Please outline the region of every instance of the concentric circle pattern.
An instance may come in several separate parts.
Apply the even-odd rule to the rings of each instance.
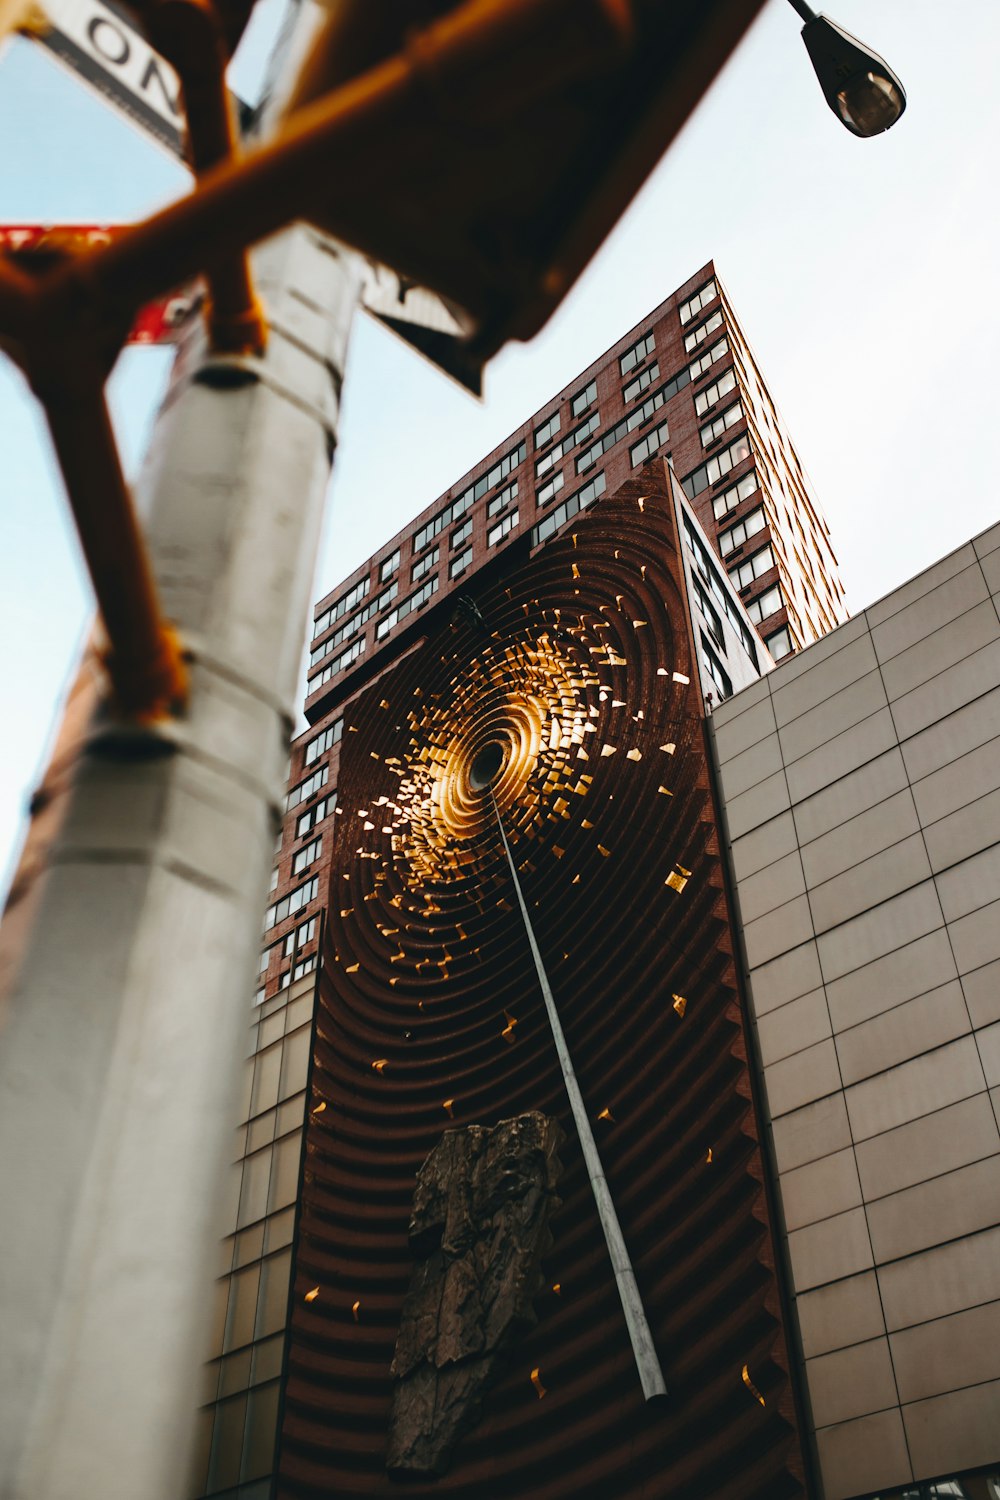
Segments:
[[[346,711],[296,1275],[278,1493],[298,1497],[384,1495],[390,1360],[412,1266],[406,1231],[416,1170],[446,1128],[538,1109],[557,1115],[567,1134],[561,1208],[536,1327],[518,1349],[446,1478],[415,1490],[464,1498],[778,1500],[803,1493],[747,1069],[673,511],[661,477],[630,485],[578,520],[577,528],[478,593],[475,609],[455,611]],[[668,1404],[645,1405],[493,812],[493,796],[506,829],[671,1393]]]

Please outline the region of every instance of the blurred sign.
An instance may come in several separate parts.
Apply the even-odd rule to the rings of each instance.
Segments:
[[[121,230],[121,226],[50,225],[0,225],[0,252],[25,261],[53,258],[110,242]],[[199,288],[189,286],[165,295],[141,308],[135,319],[126,342],[132,344],[174,344],[188,320],[201,306],[202,294]]]
[[[389,268],[374,261],[367,261],[362,288],[362,307],[475,396],[481,395],[483,359],[469,354],[465,340],[468,331],[461,310],[433,291],[402,278]]]
[[[42,0],[51,27],[30,33],[105,100],[176,158],[184,160],[183,130],[184,118],[178,77],[171,66],[153,49],[113,0]]]

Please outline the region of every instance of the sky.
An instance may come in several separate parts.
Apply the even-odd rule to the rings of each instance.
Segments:
[[[1000,322],[995,266],[998,229],[995,156],[1000,142],[1000,93],[993,86],[1000,8],[990,0],[831,0],[831,17],[888,59],[907,89],[907,111],[890,133],[866,142],[849,135],[825,104],[799,36],[800,23],[786,0],[772,0],[665,158],[540,336],[500,352],[487,371],[484,401],[478,404],[366,316],[354,324],[324,539],[316,559],[315,598],[328,591],[704,263],[713,257],[828,519],[852,611],[865,606],[999,518],[991,449],[997,433],[995,358]],[[25,805],[38,776],[93,602],[65,498],[37,406],[18,371],[0,355],[0,608],[6,641],[0,748],[0,892],[22,837]],[[0,54],[0,214],[4,223],[126,223],[184,192],[187,174],[29,40],[13,39]],[[126,350],[110,382],[109,398],[128,472],[138,467],[170,369],[164,350]],[[253,98],[264,54],[285,0],[264,0],[231,82]]]

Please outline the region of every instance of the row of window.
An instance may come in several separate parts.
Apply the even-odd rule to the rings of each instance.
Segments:
[[[684,341],[685,353],[691,353],[703,343],[707,337],[723,324],[723,315],[720,309],[690,333],[685,336]]]
[[[438,589],[438,580],[436,576],[429,579],[416,591],[403,601],[383,619],[379,623],[376,630],[376,640],[382,640],[393,629],[398,622],[427,602]]]
[[[324,633],[327,628],[354,608],[368,594],[370,587],[370,578],[364,578],[346,594],[336,601],[314,622],[313,640]]]
[[[582,473],[595,464],[604,453],[629,432],[633,431],[652,417],[656,410],[663,406],[666,400],[665,389],[656,392],[604,434],[576,460],[576,473]]]
[[[470,566],[473,559],[473,548],[470,547],[453,559],[449,568],[449,577],[453,579],[460,576]]]
[[[754,638],[732,598],[729,590],[720,576],[712,557],[690,518],[685,513],[683,520],[685,539],[695,561],[697,569],[708,586],[713,599],[717,601],[735,629],[750,660],[757,666],[758,660]]]
[[[750,557],[731,570],[729,576],[738,590],[746,589],[757,579],[776,565],[771,543],[767,543]]]
[[[534,526],[529,536],[532,548],[552,535],[583,508],[589,505],[606,490],[606,476],[601,472],[595,476],[581,489],[561,503],[543,520]]]
[[[543,447],[559,432],[561,423],[560,413],[558,409],[534,431],[534,442],[536,450]]]
[[[308,765],[312,764],[323,754],[342,739],[343,732],[343,720],[339,719],[332,725],[328,726],[318,735],[306,744],[304,751],[304,763]],[[308,784],[303,783],[295,790],[299,791]],[[303,791],[302,796],[306,796],[311,793]],[[327,779],[324,775],[323,782]]]
[[[741,462],[751,456],[751,449],[748,435],[743,433],[728,446],[714,455],[704,464],[682,480],[682,487],[688,499],[692,500],[706,488],[722,478]]]
[[[571,404],[571,414],[575,418],[583,414],[596,398],[597,394],[597,382],[593,380],[573,398]]]
[[[706,638],[703,632],[699,631],[701,650],[701,659],[708,675],[718,688],[722,700],[731,697],[733,690],[732,683],[720,659]]]
[[[502,519],[500,523],[489,531],[487,537],[487,543],[489,547],[493,547],[516,527],[519,521],[519,512],[516,508]]]
[[[646,358],[655,349],[655,339],[653,331],[650,332],[624,353],[619,360],[621,376],[626,375]]]
[[[292,861],[291,872],[293,876],[301,873],[320,856],[322,849],[322,834],[295,853]]]
[[[536,507],[541,508],[549,502],[563,488],[565,480],[562,472],[558,471],[542,486],[536,492]]]
[[[361,656],[365,652],[367,643],[363,636],[353,641],[351,645],[308,681],[308,691],[311,693],[343,671]]]
[[[622,391],[623,401],[627,404],[641,394],[659,378],[660,371],[658,361],[654,361],[653,364],[642,370],[638,377],[625,386]]]
[[[525,459],[527,451],[526,444],[522,441],[502,458],[452,502],[416,533],[413,543],[413,552],[418,552],[453,521],[464,515],[476,501],[483,497],[488,491],[508,477]]]
[[[268,931],[287,917],[302,909],[317,897],[319,888],[319,876],[313,876],[303,884],[287,894],[268,909],[265,917],[264,930]]]
[[[394,582],[361,610],[356,613],[310,653],[310,665],[315,665],[340,644],[351,637],[366,624],[369,619],[392,602],[398,591],[398,582]]]
[[[737,401],[700,429],[700,436],[703,447],[708,447],[730,429],[743,419],[743,410],[741,402]]]
[[[725,650],[725,640],[721,620],[708,595],[706,588],[697,576],[693,574],[692,579],[695,600],[713,638],[721,649]]]
[[[737,383],[735,369],[731,367],[720,376],[695,395],[695,411],[697,416],[702,416],[726,394],[735,388]]]
[[[679,306],[679,316],[681,325],[684,326],[706,306],[718,296],[718,291],[716,281],[712,279]]]
[[[299,838],[304,836],[334,811],[338,794],[334,791],[327,796],[320,799],[298,817],[296,824],[295,838]]]
[[[490,499],[487,509],[487,516],[491,518],[497,515],[517,498],[519,490],[518,480],[516,479]]]
[[[658,451],[669,439],[668,425],[666,419],[653,429],[638,443],[630,448],[631,467],[636,467]]]
[[[472,535],[473,527],[473,521],[471,517],[463,522],[451,535],[450,542],[451,549],[454,550],[459,547]]]
[[[384,582],[394,574],[398,570],[401,556],[400,550],[396,549],[392,555],[383,561],[380,567],[380,581]]]
[[[438,563],[440,554],[440,546],[435,546],[421,557],[413,566],[411,572],[411,581],[416,582]]]
[[[329,775],[329,766],[325,764],[296,786],[290,789],[286,798],[286,810],[290,810],[307,799],[327,783]],[[323,751],[319,751],[310,758],[307,753],[307,763],[315,759]],[[307,752],[316,741],[312,741],[306,748]],[[342,721],[337,722],[342,725]]]
[[[758,625],[765,619],[776,613],[783,607],[784,603],[780,585],[775,584],[763,592],[759,597],[749,602],[746,607],[748,615],[754,623]]]
[[[572,448],[585,441],[597,431],[600,420],[598,411],[594,411],[582,424],[573,430],[535,462],[536,477],[540,477],[551,470]]]
[[[729,487],[713,498],[713,512],[716,520],[721,520],[757,491],[759,482],[756,472],[752,470],[747,473],[735,484]]]
[[[717,539],[721,556],[726,557],[749,538],[764,529],[766,522],[763,507],[758,507],[733,526],[719,533]]]

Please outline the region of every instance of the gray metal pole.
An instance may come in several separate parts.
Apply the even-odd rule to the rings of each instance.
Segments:
[[[667,1389],[627,1249],[565,1039],[555,1001],[534,933],[503,824],[492,789],[487,786],[535,967],[601,1224],[604,1233],[644,1395],[647,1401],[667,1394]]]
[[[0,1202],[4,1210],[0,1261],[0,1495],[5,1500],[181,1500],[186,1493],[219,1239],[234,1220],[234,1124],[260,927],[285,781],[287,752],[350,326],[361,282],[359,262],[310,230],[298,228],[263,246],[253,261],[271,332],[265,359],[221,360],[206,354],[200,331],[183,353],[142,475],[140,501],[164,608],[192,650],[192,695],[187,714],[159,736],[138,734],[125,748],[98,715],[79,756],[23,962],[10,995],[0,1054]]]

